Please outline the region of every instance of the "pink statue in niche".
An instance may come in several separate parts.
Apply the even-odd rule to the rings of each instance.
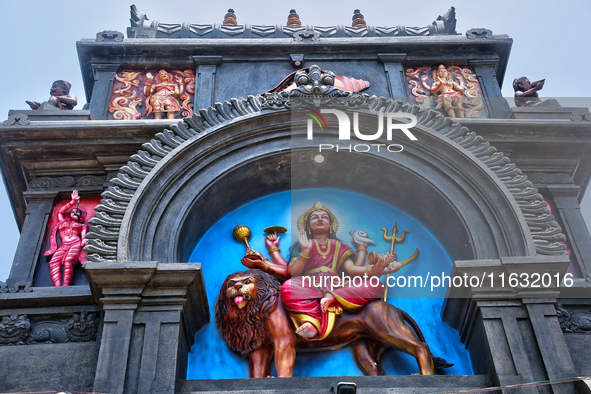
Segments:
[[[183,79],[179,76],[176,76],[176,84],[171,79],[171,75],[165,70],[160,70],[157,76],[154,78],[152,74],[148,72],[144,89],[144,93],[147,98],[145,116],[147,116],[154,112],[154,119],[162,119],[162,114],[167,113],[167,119],[174,119],[175,113],[181,111],[181,106],[175,97],[182,97],[184,89]],[[155,79],[156,83],[153,83]]]
[[[51,230],[51,248],[43,254],[46,256],[53,255],[49,263],[50,273],[54,286],[69,286],[71,280],[73,275],[74,266],[79,260],[82,265],[86,262],[86,253],[81,249],[89,243],[85,238],[88,228],[85,222],[86,213],[79,208],[80,197],[75,189],[71,196],[71,200],[58,211],[58,222]],[[56,232],[58,232],[61,239],[59,247],[57,245],[57,236]],[[61,268],[62,264],[64,266],[63,275],[63,285],[61,279],[62,275]],[[70,210],[75,204],[76,208]]]

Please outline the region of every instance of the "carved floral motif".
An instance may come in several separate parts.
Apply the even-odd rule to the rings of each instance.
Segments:
[[[29,188],[33,189],[54,188],[78,186],[102,186],[107,180],[106,176],[96,175],[86,175],[78,178],[72,176],[54,177],[36,177],[29,182]]]
[[[195,70],[189,70],[161,70],[135,71],[127,70],[116,74],[112,92],[109,103],[109,110],[114,120],[127,120],[160,118],[162,113],[166,113],[168,118],[192,116],[193,110],[193,97],[195,93]],[[167,83],[162,81],[160,75],[166,74]],[[138,107],[145,107],[144,111],[139,110]]]
[[[467,67],[449,66],[440,65],[436,67],[407,68],[405,72],[408,90],[415,103],[424,109],[435,109],[452,118],[475,117],[488,117],[484,108],[483,94],[474,71]]]

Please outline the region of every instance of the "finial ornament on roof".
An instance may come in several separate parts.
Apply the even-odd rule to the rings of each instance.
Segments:
[[[146,14],[140,13],[135,4],[130,7],[131,8],[130,12],[131,16],[130,21],[132,27],[147,28],[156,27],[159,25],[157,21],[150,22]]]
[[[421,36],[448,35],[457,35],[456,26],[455,10],[452,6],[447,12],[428,25],[421,27],[408,27],[401,25],[390,27],[368,26],[359,10],[355,10],[351,27],[347,26],[333,26],[307,30],[301,29],[302,23],[295,9],[290,10],[286,25],[291,28],[279,33],[275,25],[252,26],[252,38],[277,38],[284,37],[284,33],[293,36],[295,41],[309,40],[317,41],[321,38],[335,38],[344,37],[361,38],[406,36],[404,37]],[[222,24],[195,25],[187,22],[183,23],[161,23],[149,20],[146,15],[139,12],[136,6],[131,5],[131,27],[127,29],[128,38],[142,39],[147,38],[190,38],[194,39],[225,38],[233,39],[250,37],[245,31],[243,26],[237,25],[235,13],[229,10]],[[476,36],[468,38],[481,38]],[[333,34],[335,29],[338,34]]]
[[[291,9],[288,17],[287,26],[301,26],[301,22],[299,16],[296,11],[295,9]]]
[[[232,25],[236,26],[237,25],[237,21],[236,16],[233,9],[228,9],[227,13],[224,18],[223,24],[224,26],[228,25]]]
[[[354,14],[352,18],[352,27],[366,27],[366,23],[363,15],[361,14],[359,9],[355,9],[357,10],[354,10]]]

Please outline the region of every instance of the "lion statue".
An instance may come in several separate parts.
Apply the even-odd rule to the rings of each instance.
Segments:
[[[432,355],[421,331],[412,317],[402,310],[386,302],[379,300],[371,302],[364,308],[357,312],[344,313],[336,322],[331,334],[322,341],[311,341],[295,335],[293,324],[283,308],[280,297],[281,284],[274,276],[257,269],[252,269],[230,274],[223,283],[215,308],[216,325],[222,336],[230,348],[248,356],[250,378],[270,377],[271,361],[274,357],[277,377],[292,377],[296,349],[333,349],[353,343],[354,352],[357,363],[366,375],[384,375],[378,364],[380,353],[387,347],[391,347],[411,355],[416,358],[421,374],[430,375],[435,374],[435,368],[446,368],[454,365]]]

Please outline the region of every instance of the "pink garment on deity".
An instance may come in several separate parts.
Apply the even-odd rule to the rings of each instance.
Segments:
[[[337,315],[342,314],[342,307],[354,311],[361,309],[368,303],[383,296],[384,290],[383,284],[377,280],[373,281],[376,286],[371,285],[370,277],[360,277],[358,282],[345,279],[347,278],[354,279],[343,272],[342,267],[345,261],[355,257],[353,250],[348,246],[335,239],[327,240],[326,246],[314,239],[313,246],[303,272],[300,276],[289,279],[282,285],[281,294],[282,301],[289,315],[297,328],[306,322],[311,322],[316,328],[319,334],[311,340],[320,340],[326,338],[332,330]],[[327,292],[331,294],[337,299],[339,304],[335,302],[326,313],[321,312],[320,301]],[[300,248],[299,246],[293,249],[291,262],[297,259]]]

